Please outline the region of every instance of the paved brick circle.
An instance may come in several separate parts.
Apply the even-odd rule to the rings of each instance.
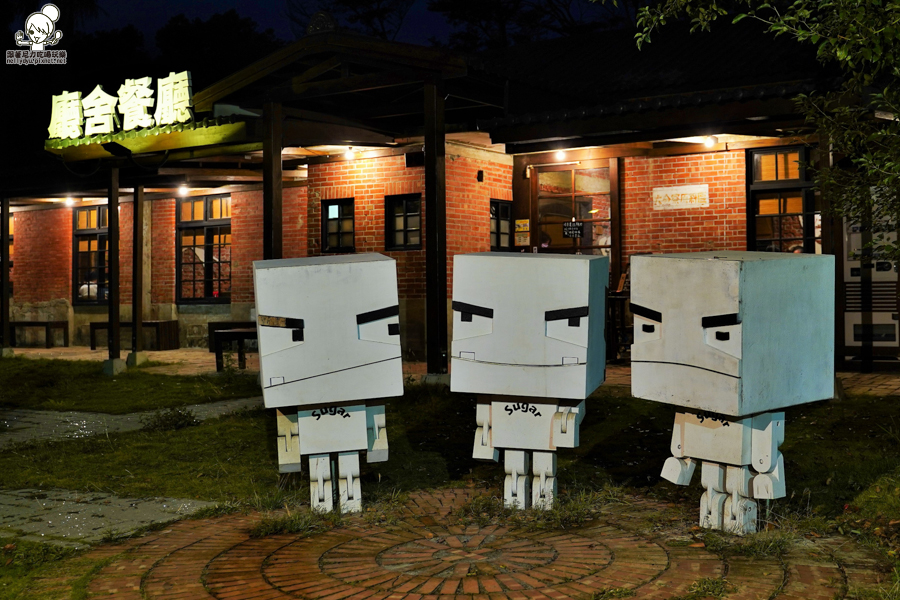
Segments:
[[[376,526],[354,516],[345,527],[307,537],[281,534],[254,540],[247,534],[259,515],[239,515],[207,520],[185,521],[118,546],[104,546],[93,551],[92,558],[105,557],[110,562],[88,581],[92,597],[132,600],[178,599],[227,600],[470,600],[546,600],[585,599],[608,588],[632,588],[635,598],[667,598],[687,594],[692,584],[702,578],[725,578],[735,587],[728,599],[831,599],[844,597],[850,588],[871,588],[884,579],[875,556],[844,537],[825,537],[801,543],[784,559],[719,558],[674,527],[667,529],[657,517],[666,506],[637,496],[607,507],[592,525],[575,530],[530,532],[497,526],[459,526],[450,515],[474,494],[472,489],[413,494],[396,526]],[[57,578],[40,584],[54,592],[65,587]]]

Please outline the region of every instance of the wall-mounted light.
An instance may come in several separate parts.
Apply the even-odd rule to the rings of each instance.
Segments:
[[[704,142],[704,145],[709,148],[709,147],[713,147],[714,145],[718,144],[718,138],[715,136],[707,136]]]
[[[65,205],[68,207],[70,207],[74,205],[74,201],[73,198],[69,197],[68,196],[65,200]]]
[[[352,149],[352,147],[348,147],[347,151],[344,154],[344,158],[348,160],[353,160],[351,159],[355,158],[355,154]]]
[[[565,160],[566,156],[566,155],[565,151],[561,150],[557,151],[554,156],[556,160]]]
[[[178,189],[178,194],[183,197],[188,195],[189,191],[189,189],[185,186],[180,186]]]

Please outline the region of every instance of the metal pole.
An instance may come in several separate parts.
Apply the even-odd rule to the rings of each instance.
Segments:
[[[426,249],[426,355],[428,372],[432,374],[443,374],[448,372],[447,315],[446,194],[445,161],[444,97],[443,83],[439,78],[425,83],[425,187]]]
[[[144,186],[139,186],[134,189],[133,208],[133,240],[132,263],[132,352],[137,353],[143,351],[142,319],[143,315],[143,259],[144,255],[143,248],[143,226]]]
[[[282,121],[283,120],[282,107],[280,103],[266,102],[264,106],[264,118],[265,130],[263,144],[263,257],[265,260],[282,258]]]
[[[119,241],[120,236],[118,211],[119,203],[119,167],[111,167],[108,195],[108,257],[107,272],[108,294],[109,342],[109,360],[120,359],[120,312]]]

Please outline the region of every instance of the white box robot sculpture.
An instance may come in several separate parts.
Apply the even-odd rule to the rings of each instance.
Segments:
[[[455,256],[453,275],[453,326],[451,391],[478,393],[474,458],[497,461],[502,447],[506,473],[504,498],[506,506],[550,508],[556,495],[556,448],[576,448],[579,443],[579,427],[585,413],[585,400],[605,379],[605,309],[609,272],[609,258],[599,256],[478,253]],[[533,478],[528,475],[530,452]]]
[[[395,260],[375,253],[309,258],[260,261],[254,262],[254,270],[261,377],[265,406],[277,409],[279,472],[300,472],[302,456],[309,456],[311,503],[313,510],[330,511],[334,508],[333,491],[335,472],[332,457],[336,454],[339,502],[343,511],[361,511],[359,452],[365,450],[368,463],[388,460],[388,445],[383,404],[368,406],[364,400],[403,395],[397,283]]]
[[[661,477],[681,486],[689,484],[697,463],[701,461],[701,526],[741,534],[756,531],[757,499],[775,499],[785,496],[784,462],[778,446],[784,441],[784,408],[834,397],[834,256],[745,252],[702,252],[631,257],[631,310],[634,316],[634,342],[632,346],[632,394],[637,397],[672,404],[687,410],[676,414],[671,447],[673,457],[666,460]]]

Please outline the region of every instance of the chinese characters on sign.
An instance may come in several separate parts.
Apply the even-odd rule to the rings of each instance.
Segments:
[[[528,246],[530,243],[530,219],[517,219],[515,222],[515,246]]]
[[[679,186],[660,188],[653,188],[652,192],[653,210],[663,210],[684,209],[705,207],[709,206],[708,184],[695,185]]]
[[[110,134],[120,127],[123,131],[192,121],[192,93],[190,72],[186,71],[158,79],[158,98],[153,98],[152,78],[128,79],[119,88],[116,96],[108,95],[99,84],[87,97],[82,99],[81,92],[64,91],[59,95],[53,96],[51,119],[48,129],[50,138],[65,138],[76,139],[85,135]],[[149,111],[156,103],[156,110],[152,115]],[[117,112],[123,116],[121,124]]]

